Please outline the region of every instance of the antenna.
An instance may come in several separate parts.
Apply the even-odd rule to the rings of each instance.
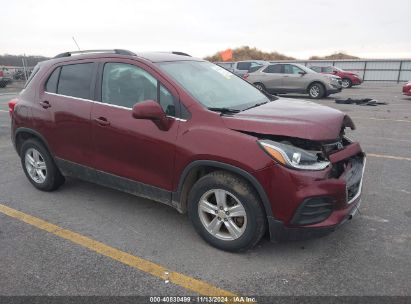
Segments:
[[[74,37],[74,35],[72,38],[76,45],[79,51],[81,50],[79,46]]]

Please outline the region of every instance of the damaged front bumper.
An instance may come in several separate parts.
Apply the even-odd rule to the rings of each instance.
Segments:
[[[322,236],[328,234],[353,217],[358,209],[361,201],[361,194],[366,161],[365,155],[358,143],[351,143],[342,150],[329,155],[331,166],[320,172],[305,172],[286,169],[280,166],[276,166],[271,169],[274,177],[270,186],[271,192],[270,198],[274,217],[268,217],[270,236],[272,241],[296,240]],[[290,189],[289,185],[295,184],[294,188]]]

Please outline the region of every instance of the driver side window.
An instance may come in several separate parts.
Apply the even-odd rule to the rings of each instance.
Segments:
[[[304,72],[300,68],[294,65],[289,64],[285,64],[287,65],[284,65],[284,73],[287,74],[298,74],[300,72]]]
[[[134,65],[121,63],[106,63],[104,67],[102,85],[102,102],[105,103],[124,107],[131,108],[137,103],[147,100],[153,100],[159,102],[165,113],[171,116],[175,116],[175,98],[168,90],[146,71]]]
[[[157,100],[157,80],[145,71],[133,65],[120,63],[106,63],[104,67],[102,86],[102,102],[105,103],[131,108],[137,103],[146,100]]]

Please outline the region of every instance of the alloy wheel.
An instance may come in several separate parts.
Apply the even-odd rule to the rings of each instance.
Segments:
[[[257,84],[255,86],[258,90],[262,91],[265,89],[261,86],[263,85]]]
[[[313,85],[310,89],[310,96],[314,97],[314,98],[318,97],[320,93],[320,89],[317,85]]]
[[[41,153],[37,150],[33,148],[31,148],[26,151],[25,156],[25,164],[27,172],[31,179],[35,182],[39,184],[43,184],[47,177],[47,169],[45,160]]]
[[[233,194],[228,191],[220,189],[212,189],[203,194],[198,205],[198,211],[200,220],[205,229],[212,235],[220,240],[231,241],[237,239],[243,235],[247,225],[247,217],[245,209],[241,203]]]
[[[347,88],[351,85],[350,84],[349,80],[345,79],[344,80],[343,78],[342,83],[343,88]]]

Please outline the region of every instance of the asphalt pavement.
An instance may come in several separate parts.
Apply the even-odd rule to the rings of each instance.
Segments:
[[[11,90],[0,92],[0,204],[4,205],[104,244],[119,251],[190,277],[235,294],[250,295],[411,295],[411,107],[411,97],[402,97],[400,84],[374,82],[355,87],[316,102],[342,110],[353,118],[358,129],[347,134],[359,142],[368,154],[361,209],[352,220],[328,236],[312,240],[274,244],[265,239],[253,250],[240,254],[227,253],[209,246],[196,234],[187,217],[165,205],[74,179],[69,179],[58,191],[47,193],[36,190],[26,178],[10,140],[10,120],[6,103],[16,94]],[[126,264],[120,259],[115,259],[28,223],[0,212],[0,295],[196,295],[204,293],[199,289],[190,289],[188,283],[175,284],[176,280],[166,280]],[[378,106],[339,105],[334,103],[336,97],[374,98],[390,104]],[[286,96],[298,98],[302,96]]]

